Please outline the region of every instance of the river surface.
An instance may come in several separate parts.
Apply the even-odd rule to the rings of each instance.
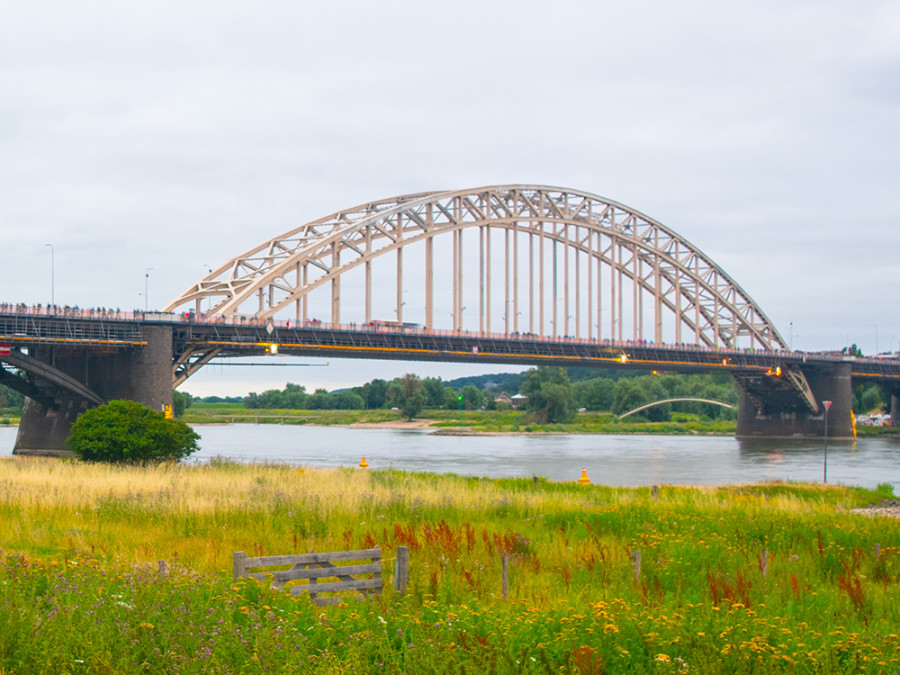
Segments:
[[[439,436],[425,431],[289,425],[264,425],[241,424],[222,426],[201,425],[193,428],[201,435],[200,450],[189,461],[203,463],[216,456],[247,462],[274,462],[294,465],[330,467],[359,465],[363,454],[372,469],[387,468],[492,477],[523,477],[540,476],[556,481],[577,480],[583,467],[593,483],[620,486],[644,486],[656,484],[701,484],[708,485],[768,481],[823,481],[824,442],[791,440],[744,441],[724,436],[597,435],[566,435]],[[889,482],[900,496],[900,438],[866,438],[853,441],[829,441],[827,455],[827,482],[871,488]],[[0,456],[11,455],[17,428],[0,426]]]

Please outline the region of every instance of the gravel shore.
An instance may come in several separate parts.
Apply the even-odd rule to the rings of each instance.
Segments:
[[[900,519],[900,500],[889,500],[879,505],[862,508],[851,509],[851,512],[871,516],[879,516],[896,518]]]

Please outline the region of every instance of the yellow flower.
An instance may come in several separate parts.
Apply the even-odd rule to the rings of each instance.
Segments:
[[[663,653],[661,653],[656,655],[655,660],[659,662],[668,662],[672,659],[669,656]]]

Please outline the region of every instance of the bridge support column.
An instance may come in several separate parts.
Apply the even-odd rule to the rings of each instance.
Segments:
[[[159,411],[172,402],[172,329],[168,326],[143,326],[142,335],[148,344],[142,348],[105,353],[70,348],[46,347],[35,349],[32,354],[83,383],[107,401],[121,399],[137,401]],[[67,454],[65,441],[77,417],[88,407],[85,401],[64,392],[59,395],[57,408],[47,408],[33,400],[26,399],[13,454],[26,455],[56,455]]]
[[[813,414],[794,393],[783,388],[754,387],[753,391],[739,380],[740,396],[736,437],[822,437],[825,431],[824,399],[832,402],[828,415],[828,438],[853,438],[853,432],[851,416],[852,403],[851,364],[839,363],[827,368],[821,366],[803,371],[819,406],[819,411]]]
[[[893,392],[891,398],[891,425],[894,427],[900,427],[900,404],[900,393]]]

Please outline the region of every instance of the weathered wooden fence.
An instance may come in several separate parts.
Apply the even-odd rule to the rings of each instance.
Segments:
[[[318,605],[338,604],[344,600],[340,594],[356,591],[362,592],[356,598],[361,598],[370,593],[381,593],[383,589],[381,549],[377,548],[363,550],[252,557],[248,557],[243,551],[233,552],[233,568],[234,578],[249,577],[264,581],[271,578],[273,588],[283,588],[293,594],[309,593],[311,599]],[[400,593],[404,593],[408,580],[408,548],[399,546],[395,567],[395,587]]]

